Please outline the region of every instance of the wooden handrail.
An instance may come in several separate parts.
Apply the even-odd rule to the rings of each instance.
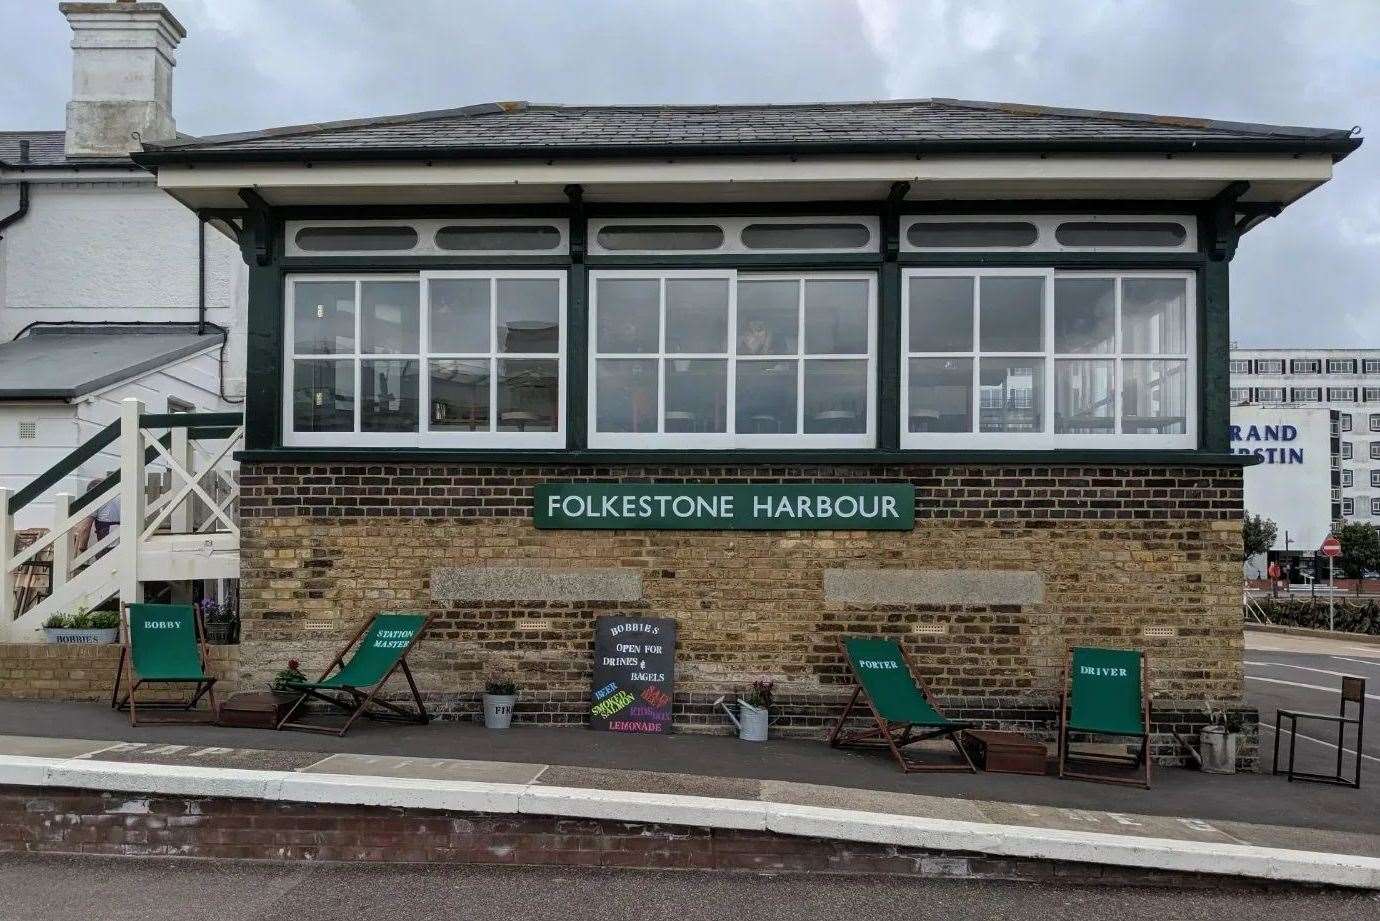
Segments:
[[[184,413],[140,414],[140,426],[145,428],[236,428],[244,421],[242,413],[225,412],[223,413]]]
[[[116,420],[73,451],[26,486],[18,490],[10,497],[7,510],[10,515],[15,514],[76,470],[79,466],[99,453],[119,437],[120,423]],[[73,508],[80,508],[84,503],[79,498],[73,502]]]

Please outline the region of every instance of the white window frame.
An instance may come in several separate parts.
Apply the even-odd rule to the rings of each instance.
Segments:
[[[807,216],[739,217],[650,217],[594,219],[589,222],[588,237],[588,252],[592,255],[619,256],[655,255],[773,254],[808,253],[877,253],[880,248],[880,224],[877,216],[827,215]],[[807,224],[862,225],[868,229],[868,241],[857,247],[785,248],[750,248],[742,243],[742,233],[746,227],[761,224]],[[602,230],[614,227],[635,227],[639,226],[714,226],[720,230],[723,238],[720,246],[712,249],[611,249],[600,244],[599,235]]]
[[[1322,398],[1322,389],[1318,387],[1298,387],[1292,389],[1290,396],[1292,401],[1297,402],[1321,402]],[[1309,393],[1314,394],[1309,397]]]
[[[1380,487],[1380,469],[1372,469],[1369,474],[1370,483],[1372,487]]]
[[[1365,387],[1361,389],[1361,402],[1380,402],[1380,387]]]
[[[1357,401],[1357,388],[1353,387],[1328,387],[1326,390],[1326,398],[1329,403],[1337,402],[1354,403]],[[1349,396],[1334,396],[1334,392],[1349,392]]]
[[[1283,403],[1286,401],[1287,392],[1286,388],[1280,387],[1262,387],[1256,389],[1257,402],[1270,404]],[[1266,394],[1270,392],[1278,392],[1278,397],[1271,399]]]
[[[589,272],[587,435],[589,448],[669,449],[874,448],[877,442],[876,401],[877,375],[878,303],[877,275],[871,271],[746,272],[737,270],[675,269],[641,270],[602,269]],[[796,353],[739,357],[736,347],[738,286],[740,281],[864,281],[868,284],[866,427],[864,434],[804,433],[805,366],[808,361],[831,360],[860,360],[865,356],[850,354],[812,354],[805,352],[803,300],[800,311]],[[666,280],[687,279],[723,279],[728,282],[729,294],[726,353],[599,353],[598,348],[598,283],[600,279],[659,279],[659,343],[665,345]],[[725,433],[665,432],[665,364],[672,358],[723,360],[727,366]],[[738,360],[795,361],[797,365],[797,433],[736,433],[736,372]],[[597,425],[597,363],[600,358],[655,360],[658,366],[657,432],[599,432]]]
[[[1368,429],[1372,432],[1380,432],[1380,413],[1370,413],[1368,420]]]
[[[1351,498],[1343,498],[1341,501],[1341,514],[1344,516],[1349,517],[1354,515],[1354,500]]]
[[[1256,369],[1254,373],[1264,375],[1284,375],[1286,364],[1283,359],[1255,359]],[[1262,371],[1261,365],[1277,365],[1277,369],[1271,369],[1267,368]]]
[[[1340,455],[1342,460],[1348,460],[1353,459],[1354,453],[1353,443],[1349,441],[1341,441],[1341,453]]]
[[[1291,359],[1289,363],[1289,372],[1292,374],[1299,374],[1304,375],[1321,373],[1321,359]]]
[[[1326,366],[1328,374],[1352,374],[1356,373],[1355,369],[1356,363],[1354,359],[1345,358],[1339,359],[1335,359],[1329,358]],[[1337,367],[1334,370],[1334,363]]]
[[[1006,213],[1002,214],[935,214],[902,216],[900,223],[900,252],[942,252],[953,253],[978,252],[1195,252],[1197,248],[1196,220],[1189,215],[1143,214],[1066,214],[1052,215]],[[909,243],[909,229],[916,224],[983,223],[989,222],[1020,222],[1034,225],[1037,232],[1036,240],[1028,246],[917,247]],[[1083,223],[1176,223],[1185,230],[1185,241],[1174,247],[1125,246],[1075,246],[1058,243],[1056,236],[1059,225],[1070,222]]]
[[[1353,429],[1353,416],[1349,413],[1339,413],[1338,419],[1339,421],[1339,429],[1341,433],[1351,432]]]
[[[1367,358],[1369,359],[1362,359],[1361,365],[1363,374],[1369,375],[1380,374],[1380,359]]]
[[[565,447],[566,438],[568,302],[566,270],[521,268],[384,274],[352,272],[321,274],[289,274],[284,281],[284,368],[282,392],[283,445],[288,446],[337,447],[368,446],[498,448],[542,448]],[[493,284],[502,279],[556,279],[559,287],[559,344],[557,354],[559,387],[557,432],[430,432],[430,359],[455,357],[460,353],[430,353],[429,302],[429,278],[488,278]],[[354,368],[354,429],[346,432],[300,432],[293,429],[293,403],[295,360],[351,360]],[[347,355],[295,354],[295,290],[298,282],[350,282],[355,286],[354,351]],[[360,352],[362,321],[362,284],[377,281],[413,281],[419,285],[419,352],[396,355],[368,355]],[[360,432],[363,399],[361,361],[366,360],[415,360],[418,364],[418,430],[414,432]],[[551,354],[497,353],[492,326],[498,305],[490,290],[490,359],[552,358]],[[496,423],[497,380],[491,376],[490,393],[491,419]]]
[[[1247,387],[1241,387],[1239,388],[1230,388],[1230,401],[1235,405],[1251,402],[1251,388]]]
[[[1354,472],[1350,469],[1345,469],[1340,472],[1340,484],[1342,488],[1349,488],[1353,487],[1354,481]],[[1372,479],[1375,479],[1374,474],[1380,471],[1372,471]]]
[[[1248,375],[1253,373],[1253,362],[1249,359],[1230,359],[1229,364],[1229,374],[1244,374]]]
[[[1055,450],[1081,447],[1192,448],[1197,446],[1198,379],[1196,329],[1196,289],[1193,272],[1140,270],[1116,271],[1001,267],[997,268],[910,268],[903,271],[902,292],[900,446],[907,449],[1008,449]],[[980,358],[1038,357],[1036,352],[984,352],[980,350],[980,281],[982,277],[1041,277],[1044,281],[1043,349],[1038,355],[1045,369],[1041,432],[909,432],[909,370],[911,358],[970,358],[973,365],[972,416],[975,429],[979,424],[981,399]],[[1121,352],[1122,286],[1119,279],[1168,278],[1185,280],[1185,353],[1146,354]],[[910,287],[912,278],[957,277],[974,278],[973,341],[970,350],[950,352],[910,352]],[[1184,433],[1170,435],[1121,433],[1124,360],[1185,360],[1187,383]],[[1115,281],[1115,351],[1105,353],[1059,353],[1054,351],[1055,280],[1059,278],[1103,278]],[[1112,360],[1115,371],[1113,430],[1112,434],[1055,434],[1055,362],[1065,360]]]
[[[1368,453],[1371,460],[1380,460],[1380,441],[1371,441],[1368,446]]]
[[[1370,516],[1380,516],[1380,498],[1371,498],[1369,503],[1370,507]]]

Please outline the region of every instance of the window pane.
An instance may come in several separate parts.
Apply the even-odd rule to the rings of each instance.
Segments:
[[[435,234],[436,247],[446,250],[473,251],[503,251],[548,250],[556,248],[560,242],[560,233],[558,228],[549,225],[515,226],[459,226],[444,226]]]
[[[1114,406],[1115,376],[1114,363],[1110,360],[1060,360],[1055,363],[1055,433],[1108,434],[1114,432]]]
[[[490,280],[481,278],[433,279],[428,282],[430,337],[430,350],[435,353],[489,353],[491,349],[490,330]]]
[[[1060,224],[1056,230],[1056,238],[1059,244],[1067,246],[1174,247],[1182,245],[1187,237],[1184,227],[1180,223],[1164,222],[1068,222]]]
[[[430,364],[430,430],[435,431],[490,431],[490,360],[432,360]]]
[[[498,430],[506,432],[556,432],[559,416],[559,376],[557,359],[499,359],[498,364]]]
[[[601,247],[612,250],[638,250],[661,251],[692,250],[714,250],[723,246],[723,233],[720,227],[713,225],[627,225],[623,226],[605,226],[598,231],[597,240]]]
[[[502,352],[555,354],[559,347],[560,287],[557,278],[537,278],[533,279],[501,279],[497,280],[497,350]]]
[[[738,433],[795,433],[797,429],[797,363],[793,361],[738,361],[736,371],[736,428]]]
[[[668,359],[665,364],[665,432],[699,432],[722,433],[727,431],[727,364],[726,360],[682,359]]]
[[[419,425],[418,401],[419,385],[418,361],[414,360],[365,360],[361,362],[362,393],[361,412],[361,432],[417,432]]]
[[[740,281],[738,287],[737,324],[737,355],[793,354],[797,352],[799,333],[799,282],[773,280],[769,281]]]
[[[657,428],[658,396],[658,362],[654,359],[599,359],[596,364],[597,431],[618,433],[629,432],[655,432]]]
[[[668,279],[666,283],[666,353],[723,353],[727,351],[727,338],[729,295],[729,281],[725,279]]]
[[[973,367],[971,358],[912,358],[909,364],[908,432],[972,432],[972,403]]]
[[[1180,353],[1186,352],[1186,280],[1178,278],[1127,278],[1122,280],[1122,329],[1123,351],[1132,354]]]
[[[984,358],[980,360],[980,432],[1038,432],[1043,430],[1043,385],[1044,359],[1016,358],[1008,359]]]
[[[868,282],[861,280],[827,280],[823,281],[805,281],[805,352],[809,354],[866,354],[868,350]]]
[[[1026,247],[1034,244],[1039,233],[1033,224],[1025,222],[983,221],[966,222],[917,223],[910,226],[907,232],[907,239],[910,245],[919,248],[962,247],[981,247],[1004,248]]]
[[[911,352],[934,352],[971,351],[973,347],[973,307],[974,279],[970,277],[914,277],[910,279],[909,302],[909,347]]]
[[[985,277],[981,279],[980,349],[987,352],[1043,351],[1043,310],[1044,280],[1040,278]]]
[[[1058,278],[1055,282],[1055,351],[1059,353],[1108,353],[1115,351],[1115,280],[1110,278]]]
[[[1147,360],[1127,360],[1123,363],[1122,432],[1129,434],[1184,434],[1186,430],[1187,366],[1185,361]]]
[[[299,432],[353,432],[355,395],[354,376],[354,362],[350,360],[299,360],[294,362],[293,375],[293,430]]]
[[[354,352],[355,286],[353,282],[297,282],[294,286],[294,349],[297,354],[348,354]]]
[[[415,281],[380,281],[363,283],[361,287],[361,318],[362,352],[368,354],[416,354],[419,350],[419,283]]]
[[[600,278],[597,284],[597,351],[605,353],[656,353],[659,347],[659,312],[660,282],[655,279],[616,279]]]
[[[867,410],[867,362],[863,360],[811,360],[804,364],[804,429],[806,433],[858,434],[866,432]]]
[[[309,251],[341,251],[356,252],[410,250],[416,245],[418,238],[416,231],[410,227],[310,227],[299,230],[295,238],[298,248]]]
[[[865,225],[853,223],[793,223],[789,224],[751,224],[744,228],[741,234],[741,240],[744,246],[750,249],[810,250],[815,249],[855,249],[867,246],[871,234]]]

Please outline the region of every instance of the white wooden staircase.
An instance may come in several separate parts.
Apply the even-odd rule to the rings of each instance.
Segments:
[[[237,413],[193,413],[147,414],[140,400],[125,399],[119,419],[29,485],[17,491],[0,488],[0,642],[42,642],[42,624],[53,614],[71,613],[79,607],[92,608],[116,596],[123,603],[142,600],[145,583],[239,578],[238,478],[230,454],[243,438],[243,418]],[[16,553],[14,514],[115,441],[119,444],[120,468],[77,499],[65,494],[54,495],[54,522],[46,534]],[[16,611],[16,575],[49,548],[52,560],[51,594],[21,613]],[[79,539],[88,533],[90,515],[113,499],[118,499],[119,523],[100,541],[94,539],[78,551]],[[149,501],[150,472],[171,478],[171,489]]]

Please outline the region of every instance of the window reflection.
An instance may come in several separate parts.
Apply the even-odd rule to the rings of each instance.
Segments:
[[[419,425],[418,397],[419,391],[418,361],[414,360],[368,359],[361,362],[362,391],[360,429],[364,432],[417,432]]]
[[[293,429],[302,432],[348,432],[354,430],[354,416],[355,396],[353,360],[296,360],[293,367]]]
[[[1122,431],[1128,434],[1184,434],[1186,430],[1187,380],[1186,362],[1179,360],[1127,360],[1123,362]]]
[[[636,433],[657,431],[658,391],[657,359],[600,359],[596,364],[597,431],[604,432]]]
[[[664,431],[683,433],[689,432],[722,433],[727,431],[727,361],[718,359],[689,359],[674,358],[666,360],[665,375],[665,412]]]
[[[909,366],[908,432],[972,432],[973,382],[973,366],[971,358],[911,358]]]
[[[432,431],[490,431],[490,362],[486,360],[434,360],[430,362],[430,409],[429,426]]]
[[[804,369],[804,431],[813,434],[856,434],[866,432],[867,412],[867,362],[862,360],[807,360]]]
[[[1037,432],[1043,430],[1043,359],[1018,358],[1006,359],[985,357],[980,360],[979,373],[979,407],[980,431],[1012,433],[1023,432]]]
[[[547,359],[498,359],[498,427],[501,432],[553,432],[557,430],[559,415],[559,375],[557,358]]]
[[[797,361],[739,361],[736,370],[736,428],[739,433],[760,434],[793,433],[797,431]]]
[[[536,279],[499,279],[496,284],[497,293],[496,343],[498,351],[509,353],[538,353],[555,354],[559,348],[559,282],[553,278]]]
[[[293,322],[294,350],[297,354],[351,354],[354,350],[355,328],[355,286],[353,282],[297,282],[294,287],[293,308]]]
[[[1055,431],[1059,433],[1082,434],[1105,434],[1114,431],[1115,368],[1112,360],[1060,360],[1055,363]]]

